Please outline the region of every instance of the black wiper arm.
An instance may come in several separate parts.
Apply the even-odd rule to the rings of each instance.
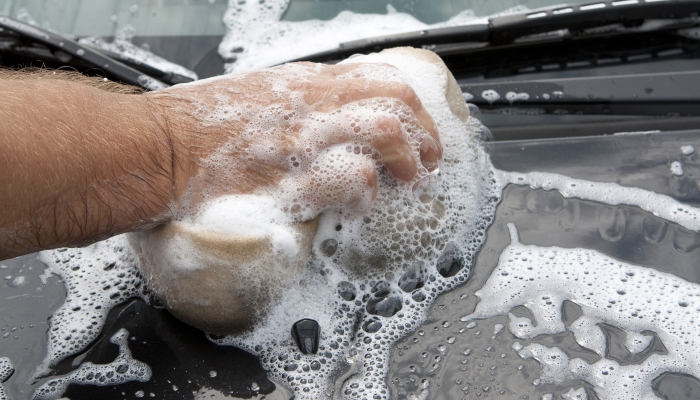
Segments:
[[[61,51],[73,57],[104,71],[111,79],[150,90],[157,90],[170,86],[158,80],[122,63],[93,50],[59,34],[48,31],[5,16],[0,16],[0,28],[13,32],[17,35],[48,47],[56,51]]]
[[[87,44],[78,43],[97,52],[115,60],[120,60],[120,62],[143,73],[147,74],[152,77],[159,77],[159,80],[163,81],[168,84],[188,83],[195,81],[190,77],[181,75],[171,71],[165,71],[153,66],[146,62],[141,62],[139,63],[127,57],[124,57],[118,53]]]
[[[619,23],[627,25],[637,25],[648,19],[672,19],[685,18],[700,13],[700,0],[606,0],[585,4],[563,6],[546,10],[490,18],[487,23],[431,29],[365,39],[342,43],[336,49],[307,56],[294,61],[323,61],[336,60],[348,57],[353,54],[374,52],[393,47],[406,46],[418,47],[425,46],[472,42],[489,43],[493,45],[508,44],[521,37],[546,33],[564,29],[571,31],[581,30]]]

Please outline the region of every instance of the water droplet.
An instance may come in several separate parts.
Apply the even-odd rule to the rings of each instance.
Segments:
[[[608,241],[613,242],[620,240],[625,233],[626,218],[624,210],[622,207],[602,207],[599,212],[598,219],[598,229],[602,238]]]
[[[346,281],[341,281],[338,285],[338,293],[343,299],[347,301],[353,301],[356,297],[356,290],[355,286],[351,283]]]
[[[338,242],[334,239],[329,239],[325,240],[321,243],[320,248],[321,252],[328,257],[330,257],[334,255],[337,250],[338,246]]]
[[[379,320],[373,319],[371,319],[363,324],[362,327],[363,330],[368,333],[374,333],[380,330],[382,326],[382,324]]]
[[[651,244],[657,244],[661,242],[665,237],[667,233],[668,229],[668,223],[659,218],[653,217],[645,214],[642,224],[642,228],[644,236],[645,241]]]
[[[465,264],[464,263],[462,252],[454,243],[451,242],[447,244],[443,253],[438,259],[436,267],[439,273],[444,277],[452,277],[461,271]]]
[[[412,292],[423,287],[425,282],[424,275],[424,265],[421,261],[413,265],[399,280],[398,284],[401,289],[406,292]]]

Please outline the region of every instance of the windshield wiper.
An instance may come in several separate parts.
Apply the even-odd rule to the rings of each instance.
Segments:
[[[157,79],[76,42],[66,37],[8,17],[0,16],[0,29],[11,32],[23,38],[47,47],[61,61],[75,58],[103,71],[110,79],[132,85],[142,87],[148,90],[158,90],[170,86]],[[12,45],[8,45],[5,51],[12,50]]]
[[[405,46],[433,48],[432,46],[461,44],[460,49],[451,50],[475,49],[507,45],[511,44],[520,38],[540,35],[561,30],[565,30],[574,35],[579,31],[616,24],[627,26],[639,26],[647,20],[674,20],[697,16],[700,11],[700,0],[607,0],[587,4],[564,6],[527,13],[493,17],[486,23],[477,23],[459,26],[431,29],[370,38],[342,43],[335,49],[306,56],[293,61],[331,62],[346,58],[354,54],[376,52],[387,48]],[[687,22],[684,27],[694,26],[694,22]]]

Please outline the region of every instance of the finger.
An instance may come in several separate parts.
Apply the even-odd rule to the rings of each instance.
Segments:
[[[391,110],[398,118],[402,125],[402,130],[411,136],[414,140],[418,140],[420,144],[420,148],[419,152],[421,161],[424,167],[430,172],[437,169],[439,161],[442,157],[442,149],[438,142],[429,134],[425,130],[418,119],[410,112]]]
[[[310,62],[295,62],[291,63],[287,63],[276,67],[271,68],[272,70],[276,69],[287,70],[294,70],[300,67],[314,74],[313,79],[326,78],[330,78],[334,79],[352,72],[352,71],[357,69],[360,64],[326,64]]]
[[[399,100],[410,108],[422,127],[430,134],[437,143],[440,143],[439,137],[436,126],[432,118],[425,108],[414,90],[409,84],[402,82],[385,82],[369,81],[368,91],[354,90],[349,90],[341,95],[341,101],[348,103],[373,98],[379,98],[383,97],[390,98],[394,98]],[[349,89],[356,88],[358,84],[353,80],[347,84]]]
[[[420,146],[420,156],[423,166],[429,171],[427,172],[432,172],[438,169],[438,165],[442,155],[442,151],[440,147],[434,140],[431,136],[426,135],[423,139]]]
[[[283,180],[279,186],[291,196],[284,196],[290,199],[288,208],[299,220],[307,220],[330,208],[346,208],[359,212],[365,212],[369,211],[377,195],[378,189],[378,178],[375,161],[368,155],[349,153],[342,148],[336,147],[325,151],[318,157],[314,161],[308,169],[303,172],[291,176]]]
[[[325,80],[299,84],[306,90],[305,101],[309,104],[319,104],[318,111],[329,112],[349,103],[376,98],[395,98],[410,107],[420,124],[432,137],[439,146],[440,141],[436,126],[431,116],[423,106],[421,101],[411,86],[404,82],[381,81],[364,79],[346,79],[342,80]]]
[[[323,149],[338,145],[347,144],[347,151],[357,154],[370,154],[374,152],[391,174],[400,180],[409,181],[413,178],[418,169],[420,139],[428,136],[422,128],[417,127],[415,119],[405,118],[403,123],[399,117],[402,113],[397,111],[387,102],[382,103],[374,102],[367,107],[363,107],[358,104],[351,104],[342,109],[343,114],[325,115],[317,118],[323,123],[315,125],[315,129],[302,129],[303,141],[310,142],[316,139],[315,149]],[[386,109],[372,110],[372,105],[382,105]],[[336,129],[328,129],[329,126]]]
[[[398,179],[406,181],[412,180],[417,171],[414,149],[407,141],[400,122],[397,118],[383,117],[377,121],[376,126],[380,133],[372,138],[371,145],[382,154],[382,162],[392,175]]]

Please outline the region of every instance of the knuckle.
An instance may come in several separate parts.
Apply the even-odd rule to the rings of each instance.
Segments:
[[[402,82],[396,84],[397,94],[399,99],[414,110],[420,108],[422,105],[420,100],[414,90],[409,84]]]
[[[392,114],[386,114],[379,117],[376,124],[380,131],[383,137],[387,139],[399,139],[403,137],[402,125],[397,116]]]

